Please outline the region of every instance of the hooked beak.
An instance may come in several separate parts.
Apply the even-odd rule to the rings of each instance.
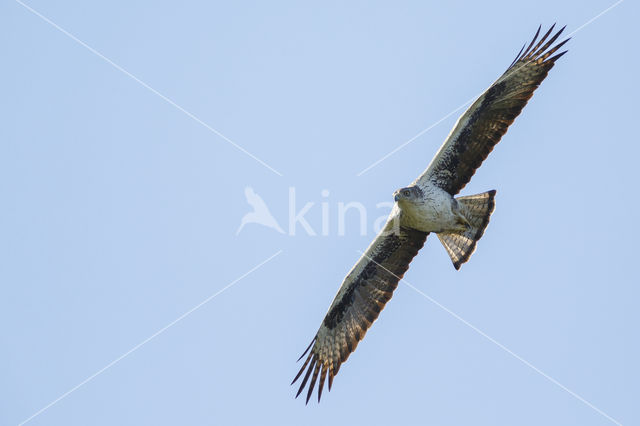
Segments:
[[[397,202],[400,200],[400,195],[399,191],[395,191],[393,195],[394,195],[394,201]]]

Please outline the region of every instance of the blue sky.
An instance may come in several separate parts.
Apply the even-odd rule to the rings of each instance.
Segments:
[[[539,25],[564,24],[571,33],[615,3],[610,1],[514,3],[510,1],[460,2],[234,2],[93,2],[32,0],[26,4],[91,48],[93,52],[14,0],[0,4],[2,117],[0,132],[0,277],[1,283],[0,424],[60,425],[287,424],[574,425],[639,424],[640,366],[637,260],[638,218],[637,69],[638,3],[626,0],[575,33],[564,56],[463,193],[498,189],[496,213],[472,260],[456,272],[436,237],[431,236],[405,276],[425,297],[403,283],[319,404],[295,400],[290,382],[300,366],[295,362],[315,333],[343,277],[373,238],[373,223],[394,190],[411,182],[427,165],[462,110],[430,127],[486,88],[508,65]],[[285,234],[250,223],[236,236],[242,216],[251,210],[244,197],[248,186],[263,199]],[[295,189],[297,210],[313,202],[305,218],[319,235],[289,231],[290,187]],[[346,215],[345,235],[337,235],[338,205],[354,201],[367,208],[367,235],[360,235],[355,209]],[[359,172],[427,128],[425,133],[360,176]],[[321,236],[322,202],[327,206],[329,231]]]

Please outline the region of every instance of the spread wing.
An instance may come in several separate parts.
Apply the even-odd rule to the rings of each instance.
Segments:
[[[398,226],[398,212],[396,207],[384,228],[345,278],[318,331],[311,343],[300,359],[311,350],[292,384],[298,380],[306,368],[306,371],[296,397],[302,392],[311,376],[306,399],[307,404],[311,396],[318,377],[320,378],[318,389],[318,402],[320,400],[325,380],[328,375],[328,388],[331,389],[334,376],[338,373],[341,365],[355,349],[392,295],[400,279],[407,270],[411,261],[422,247],[428,234],[423,232]]]
[[[427,169],[414,183],[423,188],[431,184],[444,189],[452,195],[457,194],[469,181],[477,169],[506,132],[509,126],[520,113],[554,64],[567,51],[551,56],[570,39],[552,46],[563,31],[564,27],[548,39],[555,25],[536,43],[540,28],[526,50],[522,49],[505,73],[480,96],[458,120],[451,132]]]

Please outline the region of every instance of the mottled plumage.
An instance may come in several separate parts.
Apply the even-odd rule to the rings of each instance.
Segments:
[[[527,48],[523,48],[504,74],[479,97],[460,118],[427,169],[411,186],[398,190],[394,195],[397,202],[384,228],[345,278],[312,342],[300,358],[307,357],[292,383],[303,377],[296,397],[308,386],[306,397],[308,403],[317,382],[319,402],[326,378],[330,389],[337,373],[389,300],[410,263],[422,247],[429,232],[435,232],[447,251],[456,269],[468,260],[485,230],[495,206],[495,191],[464,197],[454,198],[470,179],[519,114],[554,64],[566,51],[552,56],[568,39],[552,47],[564,28],[551,37],[553,25],[538,42],[540,28]]]
[[[549,49],[563,31],[564,27],[548,40],[554,27],[553,25],[536,44],[540,28],[526,50],[523,48],[511,65],[499,79],[474,102],[460,118],[427,169],[414,183],[421,187],[432,183],[444,189],[452,195],[457,194],[468,183],[475,172],[502,137],[532,96],[534,91],[545,78],[557,59],[566,53],[566,51],[551,56],[570,39],[565,40]]]

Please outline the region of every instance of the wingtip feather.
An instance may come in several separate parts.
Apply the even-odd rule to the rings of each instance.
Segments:
[[[296,395],[296,398],[300,395],[303,390],[316,363],[316,361],[315,356],[312,360],[312,361],[307,370],[307,372],[300,386]],[[307,401],[308,403],[308,399],[307,397]]]
[[[316,339],[316,337],[314,337],[309,345],[299,358],[298,358],[296,362],[299,362],[308,352],[311,348],[314,343],[315,343]]]
[[[317,361],[314,363],[313,374],[309,386],[306,398],[306,401],[305,406],[309,401],[313,393],[318,376],[318,375],[321,365]]]
[[[509,67],[509,69],[513,68],[517,63],[536,62],[545,63],[549,62],[548,58],[567,42],[572,38],[568,38],[553,46],[553,44],[560,36],[566,28],[566,25],[561,28],[549,38],[555,29],[557,24],[555,22],[544,34],[539,40],[541,29],[541,24],[538,28],[533,38],[524,51],[522,49],[514,61]],[[552,60],[556,60],[561,56],[557,55],[552,58]]]

